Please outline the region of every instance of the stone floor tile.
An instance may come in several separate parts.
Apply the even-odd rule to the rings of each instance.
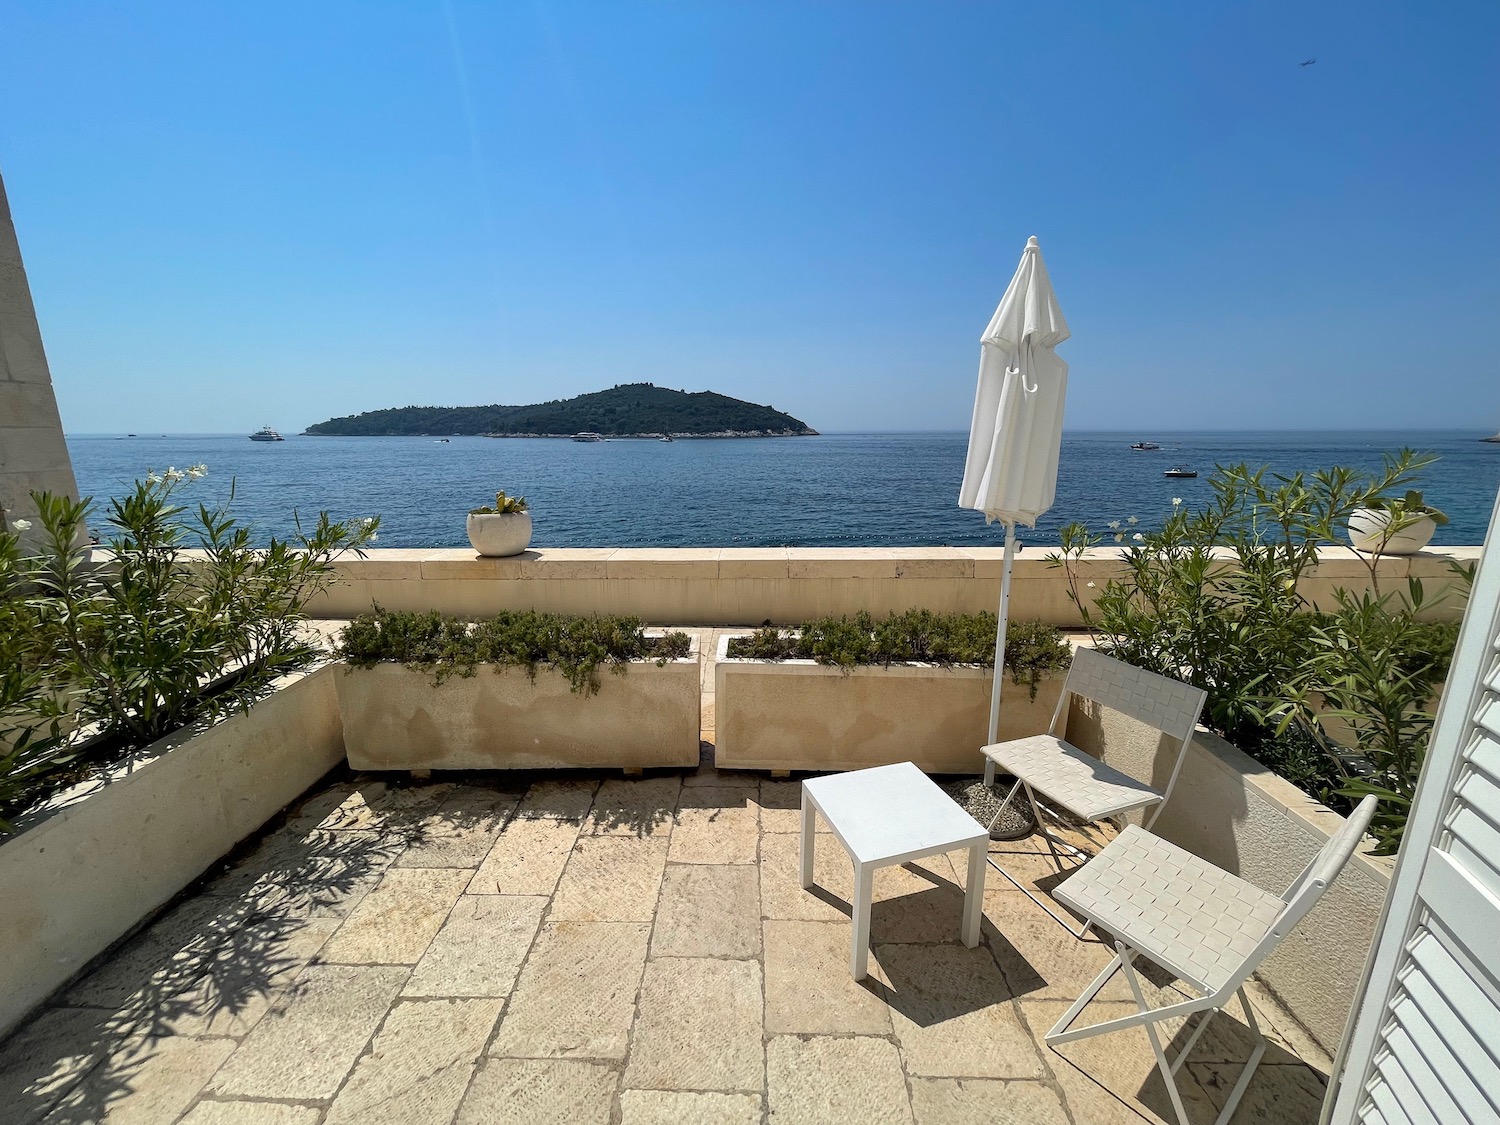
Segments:
[[[64,1094],[119,1047],[122,1040],[132,1033],[130,1021],[113,1011],[94,1008],[54,1008],[43,1011],[0,1043],[0,1106],[4,1106],[8,1122],[27,1125],[41,1119]]]
[[[127,1044],[75,1086],[45,1119],[46,1125],[77,1125],[85,1121],[102,1125],[154,1125],[175,1120],[191,1103],[237,1045],[231,1040],[168,1036],[164,1038],[136,1040]]]
[[[896,1046],[884,1039],[865,1037],[841,1038],[826,1037],[776,1036],[766,1045],[769,1118],[778,1125],[836,1125],[857,1122],[861,1125],[911,1125],[913,1119],[905,1078]]]
[[[297,830],[316,828],[328,830],[379,830],[389,835],[412,831],[450,795],[454,787],[451,783],[418,784],[399,787],[382,780],[364,777],[357,780],[345,791],[338,787],[305,803],[288,822],[288,827]]]
[[[800,836],[792,834],[768,833],[762,837],[760,862],[762,913],[765,918],[816,921],[840,921],[849,924],[851,906],[852,868],[847,856],[832,833],[821,833],[815,848],[815,888],[806,890],[800,884]]]
[[[764,924],[765,963],[765,1027],[766,1033],[891,1035],[892,1027],[878,962],[870,961],[872,979],[857,983],[849,974],[851,929],[848,923],[767,920]]]
[[[516,817],[525,820],[548,819],[565,821],[577,825],[583,823],[590,809],[599,782],[589,779],[558,779],[539,781],[529,787],[516,812]]]
[[[353,911],[321,951],[321,960],[332,963],[383,964],[416,964],[438,931],[471,878],[472,872],[462,869],[392,869]]]
[[[948,1078],[914,1078],[911,1082],[911,1096],[916,1125],[1072,1125],[1057,1093],[1040,1081]]]
[[[385,1125],[393,1121],[406,1125],[448,1125],[464,1094],[503,1005],[502,999],[438,999],[405,1001],[393,1007],[368,1051],[360,1060],[331,1105],[323,1125]]]
[[[293,983],[340,925],[338,918],[275,918],[237,931],[204,962],[201,973],[179,992],[157,998],[139,998],[135,1009],[148,1021],[153,1034],[241,1037],[249,1032],[274,1002],[275,998]]]
[[[758,869],[752,865],[681,865],[670,865],[666,870],[651,945],[651,957],[706,957],[751,958],[761,955],[761,916]]]
[[[200,895],[181,902],[129,940],[65,993],[67,1005],[119,1008],[156,996],[174,994],[197,977],[220,945],[253,914],[253,909],[237,901]]]
[[[634,779],[607,779],[601,783],[584,829],[585,834],[607,834],[633,836],[666,835],[672,829],[673,817],[682,783],[676,774],[662,777]]]
[[[431,867],[473,868],[478,866],[491,849],[503,826],[518,804],[521,794],[499,791],[458,789],[453,792],[437,811],[424,821],[420,830],[395,862],[398,867],[426,868]]]
[[[577,1057],[603,1059],[624,1059],[651,928],[646,923],[580,922],[550,922],[544,925],[520,974],[490,1053],[498,1056],[528,1058]]]
[[[335,965],[311,965],[248,1035],[214,1078],[213,1091],[220,1095],[293,1100],[331,1098],[387,1012],[408,974],[406,967]]]
[[[286,827],[268,837],[252,854],[233,866],[207,887],[207,894],[239,898],[257,910],[285,917],[344,917],[377,882],[405,847],[405,837],[385,834],[377,830],[335,831],[316,829],[301,832]]]
[[[625,1090],[620,1094],[621,1125],[760,1125],[762,1118],[762,1097],[758,1094],[737,1094],[651,1090]]]
[[[1317,1122],[1327,1091],[1324,1077],[1306,1066],[1298,1064],[1263,1064],[1256,1070],[1233,1118],[1235,1125],[1280,1125],[1284,1123]],[[1190,1061],[1185,1065],[1213,1102],[1215,1113],[1221,1111],[1243,1070],[1243,1063],[1199,1063]]]
[[[889,984],[888,998],[895,1030],[907,1071],[914,1076],[941,1077],[1041,1078],[1043,1071],[1036,1044],[1011,1003],[1013,997],[991,954],[983,945],[971,950],[956,943],[949,945],[881,945],[874,950]]]
[[[553,896],[549,918],[559,921],[651,921],[656,908],[668,851],[667,839],[659,837],[579,836]]]
[[[417,964],[402,993],[407,996],[507,997],[537,932],[548,899],[538,896],[465,895],[460,896],[449,916]]]
[[[801,829],[801,781],[763,780],[759,788],[760,819],[762,831],[768,833],[798,833]]]
[[[316,1125],[321,1111],[312,1107],[268,1102],[202,1100],[180,1121],[178,1125]]]
[[[1093,932],[1082,940],[1071,935],[1061,925],[1023,895],[986,891],[983,941],[990,947],[1013,994],[1030,999],[1075,1000],[1111,960],[1115,951],[1101,942]],[[1133,995],[1124,974],[1116,973],[1098,995],[1101,1001],[1132,1001]],[[1143,974],[1142,985],[1153,989],[1152,979]],[[1167,977],[1157,974],[1163,982]]]
[[[503,829],[472,879],[468,892],[473,894],[536,895],[551,896],[580,832],[577,823],[564,819],[545,817],[527,819],[516,817]]]
[[[732,787],[684,786],[675,818],[669,855],[672,863],[751,864],[756,863],[759,832],[757,790],[750,787]]]
[[[640,993],[639,1014],[631,1039],[630,1057],[624,1077],[625,1086],[633,1088],[759,1092],[764,1087],[761,968],[758,962],[714,959],[667,958],[647,962]]]
[[[489,1059],[480,1065],[461,1106],[454,1125],[609,1125],[619,1074],[609,1066],[589,1062],[561,1059]]]
[[[1034,1035],[1075,1119],[1108,1125],[1117,1121],[1138,1125],[1138,1115],[1153,1121],[1176,1122],[1174,1113],[1146,1034],[1143,1029],[1131,1029],[1072,1042],[1053,1049],[1043,1044],[1043,1037],[1070,1005],[1064,1001],[1021,1000],[1022,1016]],[[1192,1074],[1190,1063],[1178,1072],[1178,1084],[1191,1121],[1211,1121],[1217,1116],[1211,1100]],[[1095,1002],[1084,1009],[1076,1026],[1134,1014],[1137,1010],[1135,1003]],[[1170,1040],[1163,1038],[1169,1052],[1173,1049]]]

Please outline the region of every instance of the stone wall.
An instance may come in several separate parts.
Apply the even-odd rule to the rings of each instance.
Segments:
[[[1003,553],[1002,548],[781,548],[729,549],[558,548],[532,550],[510,558],[481,558],[469,549],[372,549],[363,560],[352,556],[338,563],[338,584],[310,608],[314,616],[340,618],[368,611],[373,605],[402,610],[436,610],[478,617],[505,609],[531,609],[565,613],[633,613],[654,624],[727,625],[794,624],[815,616],[868,611],[879,616],[916,607],[940,611],[994,611],[998,600]],[[1063,570],[1046,562],[1047,548],[1031,548],[1018,555],[1013,572],[1011,617],[1016,620],[1041,619],[1067,628],[1082,625]],[[1404,590],[1408,576],[1423,579],[1434,617],[1458,620],[1462,607],[1456,596],[1438,597],[1455,585],[1449,562],[1477,560],[1479,547],[1435,548],[1413,556],[1380,558],[1377,570],[1382,591]],[[1309,599],[1331,608],[1334,588],[1367,589],[1370,572],[1350,548],[1327,548],[1317,569],[1305,578],[1303,592]],[[1090,552],[1078,571],[1079,592],[1087,598],[1122,571],[1119,548],[1101,548]]]
[[[34,514],[29,496],[32,491],[50,491],[77,497],[77,489],[63,433],[43,344],[3,183],[0,179],[0,506],[7,523]]]

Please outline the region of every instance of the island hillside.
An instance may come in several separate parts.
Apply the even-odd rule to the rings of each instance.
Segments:
[[[570,436],[584,431],[609,436],[653,436],[661,434],[696,437],[809,436],[818,433],[790,414],[709,391],[691,393],[642,383],[621,385],[569,399],[524,406],[416,407],[391,408],[336,418],[307,427],[306,434],[321,436],[417,436],[421,435]]]

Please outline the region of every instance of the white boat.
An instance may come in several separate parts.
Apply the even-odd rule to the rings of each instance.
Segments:
[[[658,440],[662,442],[673,442],[675,439],[668,433],[662,433]]]
[[[249,440],[260,442],[279,442],[285,440],[282,436],[268,425],[255,433],[249,436]]]
[[[1500,443],[1500,432],[1498,432],[1491,436],[1480,439],[1481,441],[1489,443]]]
[[[576,442],[600,442],[604,440],[601,434],[594,432],[579,432],[574,435],[572,440]]]

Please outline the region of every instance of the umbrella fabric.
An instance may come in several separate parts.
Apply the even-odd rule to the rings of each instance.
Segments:
[[[987,521],[1032,526],[1054,501],[1068,369],[1068,365],[1051,350],[1071,335],[1057,302],[1035,237],[1029,239],[1017,270],[981,340],[981,361],[965,471],[959,499],[960,507],[983,511]]]

